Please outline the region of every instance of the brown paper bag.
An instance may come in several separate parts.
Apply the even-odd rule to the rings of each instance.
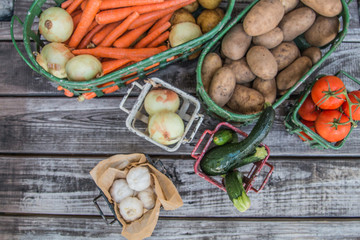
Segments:
[[[121,154],[113,156],[98,163],[90,172],[91,175],[97,186],[103,191],[109,202],[113,203],[117,219],[120,221],[123,227],[121,234],[128,239],[143,239],[152,235],[152,233],[156,226],[161,206],[166,210],[173,210],[182,206],[183,202],[176,188],[170,179],[169,179],[148,162],[144,154],[119,155]],[[141,218],[135,221],[128,223],[122,218],[119,211],[118,204],[113,202],[109,191],[112,184],[116,179],[125,178],[130,168],[136,166],[146,166],[148,167],[152,177],[152,182],[157,196],[156,203],[154,208],[145,212]]]

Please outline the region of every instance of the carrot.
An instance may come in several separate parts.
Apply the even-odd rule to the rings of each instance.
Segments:
[[[152,27],[148,32],[149,33],[153,32],[156,29],[161,26],[165,23],[169,21],[170,21],[171,18],[173,14],[173,12],[172,12],[158,20]]]
[[[130,25],[129,29],[133,29],[143,25],[150,22],[157,20],[167,15],[172,12],[176,11],[176,10],[181,8],[196,1],[197,0],[188,0],[184,2],[182,2],[182,3],[172,7],[170,7],[166,9],[155,11],[143,14],[136,20]]]
[[[61,4],[61,8],[65,9],[70,6],[73,2],[75,0],[67,0],[62,3]]]
[[[108,36],[106,36],[99,46],[108,47],[112,45],[115,41],[118,38],[128,29],[129,25],[133,23],[140,15],[136,12],[133,12],[120,24],[112,31],[110,32]]]
[[[105,27],[105,25],[98,25],[96,26],[90,31],[89,32],[82,40],[78,46],[78,48],[82,49],[83,48],[88,48],[86,47],[90,44],[91,40],[95,34]]]
[[[75,11],[70,14],[72,18],[79,14],[83,13],[82,12],[81,10],[77,10]]]
[[[130,59],[124,58],[125,59],[109,60],[111,61],[102,62],[103,75],[105,75],[123,66],[131,61]]]
[[[163,33],[154,40],[149,44],[145,47],[150,47],[150,48],[159,46],[161,44],[168,39],[170,33],[171,32],[167,31]]]
[[[83,12],[85,8],[88,1],[89,0],[85,0],[81,3],[80,7]]]
[[[76,28],[80,21],[82,14],[80,11],[78,14],[73,17],[74,30],[75,28],[76,30]]]
[[[94,19],[93,21],[89,27],[88,26],[87,32],[89,32],[94,28],[99,25]]]
[[[143,5],[157,3],[164,2],[164,0],[120,0],[116,1],[112,0],[103,0],[103,1],[100,8],[101,10],[118,8],[123,7],[134,6],[139,5]]]
[[[108,34],[112,31],[121,23],[118,22],[114,22],[116,23],[107,24],[102,30],[95,34],[95,35],[91,41],[96,45],[99,45]]]
[[[156,30],[149,34],[138,42],[134,47],[135,48],[143,48],[147,46],[149,44],[155,39],[159,36],[171,26],[171,24],[170,22],[166,22],[165,24],[158,28]]]
[[[126,48],[130,46],[135,41],[145,32],[151,27],[154,22],[151,22],[140,27],[132,30],[126,33],[115,41],[113,44],[114,47],[122,48]]]
[[[170,1],[166,1],[162,3],[157,3],[153,4],[128,7],[118,9],[103,11],[98,14],[97,13],[96,19],[99,24],[105,24],[113,22],[122,20],[132,12],[137,12],[140,14],[142,14],[170,8],[171,7],[178,5],[184,2],[189,1],[187,0],[172,0]]]
[[[165,46],[165,48],[161,46],[162,47],[154,48],[147,48],[133,49],[119,48],[103,47],[99,47],[87,49],[76,49],[71,52],[75,55],[88,54],[92,55],[96,57],[108,58],[119,59],[128,58],[135,61],[139,61],[152,56],[161,52],[167,49]]]
[[[70,14],[77,9],[80,4],[81,4],[83,0],[75,0],[68,6],[69,7],[65,10]]]
[[[80,42],[87,32],[87,31],[89,27],[92,23],[94,19],[96,14],[99,10],[102,0],[89,0],[88,4],[87,4],[85,9],[83,12],[79,23],[72,35],[70,39],[69,46],[73,48],[76,48]]]

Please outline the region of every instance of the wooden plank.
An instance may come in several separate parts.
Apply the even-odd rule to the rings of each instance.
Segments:
[[[251,206],[248,211],[241,213],[236,210],[224,192],[194,174],[193,168],[194,160],[187,158],[177,158],[173,159],[160,158],[172,175],[175,184],[184,202],[182,207],[174,211],[161,211],[160,216],[175,217],[360,217],[360,190],[358,186],[360,179],[358,164],[358,159],[342,159],[336,158],[328,159],[310,158],[302,159],[270,158],[269,162],[274,165],[275,170],[264,190],[258,194],[250,191]],[[93,215],[99,215],[91,200],[99,193],[89,174],[90,170],[100,161],[107,157],[69,157],[63,156],[57,157],[1,156],[0,161],[0,181],[4,184],[0,184],[0,212],[6,213],[27,214],[35,213],[44,214]],[[255,187],[258,187],[268,168],[264,169],[255,183]],[[111,214],[103,199],[98,201],[106,214]],[[250,167],[245,167],[240,170],[245,173]]]
[[[353,220],[349,221],[335,220],[284,221],[280,220],[276,221],[272,220],[256,221],[246,220],[244,221],[231,219],[224,221],[213,219],[205,220],[159,219],[156,227],[151,237],[146,239],[168,240],[173,239],[339,239],[343,240],[348,239],[357,239],[360,234],[359,221]],[[29,239],[68,239],[74,237],[77,239],[126,239],[119,234],[121,234],[121,226],[107,226],[100,219],[78,218],[58,217],[54,218],[44,217],[29,217],[7,216],[0,218],[0,229],[2,233],[2,239],[21,239],[25,238]]]

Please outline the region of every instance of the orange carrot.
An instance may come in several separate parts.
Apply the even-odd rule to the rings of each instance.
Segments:
[[[87,31],[89,27],[92,23],[94,19],[96,14],[99,10],[102,0],[89,0],[89,1],[82,15],[79,23],[72,35],[70,39],[69,46],[73,48],[76,48],[80,42],[87,32]]]
[[[83,12],[85,8],[88,1],[89,0],[85,0],[81,3],[80,7]]]
[[[131,61],[130,59],[125,58],[123,59],[112,60],[110,61],[102,62],[103,75],[105,75],[116,70],[117,69],[123,66]]]
[[[130,25],[129,29],[133,29],[143,25],[150,22],[157,20],[167,15],[172,12],[176,11],[176,10],[181,8],[192,3],[196,1],[197,0],[188,0],[184,2],[182,2],[182,3],[172,7],[165,9],[151,12],[143,14],[136,20]]]
[[[67,0],[62,3],[61,4],[61,8],[65,9],[70,6],[73,2],[75,0]]]
[[[151,27],[154,22],[151,22],[140,27],[132,30],[126,33],[115,41],[113,44],[114,47],[122,48],[126,48],[130,46],[135,41],[145,32]]]
[[[87,32],[89,32],[94,28],[99,25],[94,19],[93,21],[89,27],[88,26]]]
[[[83,13],[82,12],[81,10],[77,10],[75,11],[70,14],[72,18],[79,14]]]
[[[137,12],[133,12],[119,25],[112,31],[110,32],[108,36],[106,36],[104,40],[101,42],[99,46],[108,47],[112,45],[115,41],[118,38],[128,29],[129,25],[130,25],[140,16]]]
[[[102,30],[95,34],[95,35],[91,41],[96,45],[99,45],[107,35],[117,27],[120,23],[121,22],[114,22],[116,23],[107,24]]]
[[[165,46],[165,48],[161,46],[162,47],[154,48],[147,48],[133,49],[119,48],[103,47],[99,47],[87,49],[77,49],[72,51],[73,55],[89,54],[94,56],[97,57],[109,58],[118,59],[128,58],[135,61],[139,61],[152,56],[161,52],[168,49]]]
[[[78,14],[73,17],[74,30],[75,28],[76,30],[76,28],[80,21],[82,14],[80,11]]]
[[[156,30],[149,34],[138,42],[134,47],[135,48],[143,48],[147,46],[149,44],[155,39],[159,36],[171,26],[171,24],[170,22],[166,22],[165,24],[158,28]]]
[[[95,34],[105,27],[105,25],[98,25],[96,26],[90,31],[89,32],[82,40],[78,46],[78,48],[82,49],[83,48],[88,48],[86,47],[90,44],[91,40]]]
[[[70,14],[77,9],[80,4],[81,4],[83,0],[74,0],[66,10],[69,14]]]
[[[164,0],[120,0],[116,1],[112,0],[103,0],[103,1],[100,8],[101,10],[118,8],[123,7],[134,6],[139,5],[143,5],[157,3],[164,2]]]
[[[154,40],[149,44],[145,47],[150,47],[150,48],[154,47],[158,47],[161,44],[168,39],[169,35],[169,33],[171,32],[167,31],[163,33]]]
[[[161,26],[165,23],[169,21],[170,21],[171,18],[173,14],[173,12],[172,12],[158,20],[152,27],[148,32],[149,33],[153,32],[156,29]]]
[[[165,2],[146,5],[135,6],[122,8],[118,9],[103,11],[98,14],[97,13],[96,19],[99,24],[105,24],[113,22],[122,20],[132,12],[137,12],[140,14],[142,14],[170,8],[171,7],[178,5],[184,2],[189,1],[187,0],[172,0],[170,1],[165,1]]]

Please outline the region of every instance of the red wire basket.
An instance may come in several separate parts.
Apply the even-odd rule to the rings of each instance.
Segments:
[[[202,135],[191,154],[192,157],[196,159],[195,165],[194,166],[194,170],[197,175],[226,192],[225,187],[223,183],[207,175],[201,171],[199,165],[204,155],[212,142],[214,134],[223,126],[224,126],[233,130],[245,138],[249,135],[234,126],[226,122],[220,122],[213,131],[209,130],[204,131]],[[267,145],[261,144],[261,146],[264,146],[268,154],[263,160],[254,163],[251,169],[248,173],[243,179],[244,187],[247,194],[251,190],[257,193],[262,190],[268,181],[274,169],[272,165],[267,162],[270,154],[270,150]],[[269,170],[260,187],[257,189],[253,187],[253,183],[265,165],[269,167]],[[204,140],[207,134],[211,135],[210,136],[200,154],[196,154],[201,144]]]

